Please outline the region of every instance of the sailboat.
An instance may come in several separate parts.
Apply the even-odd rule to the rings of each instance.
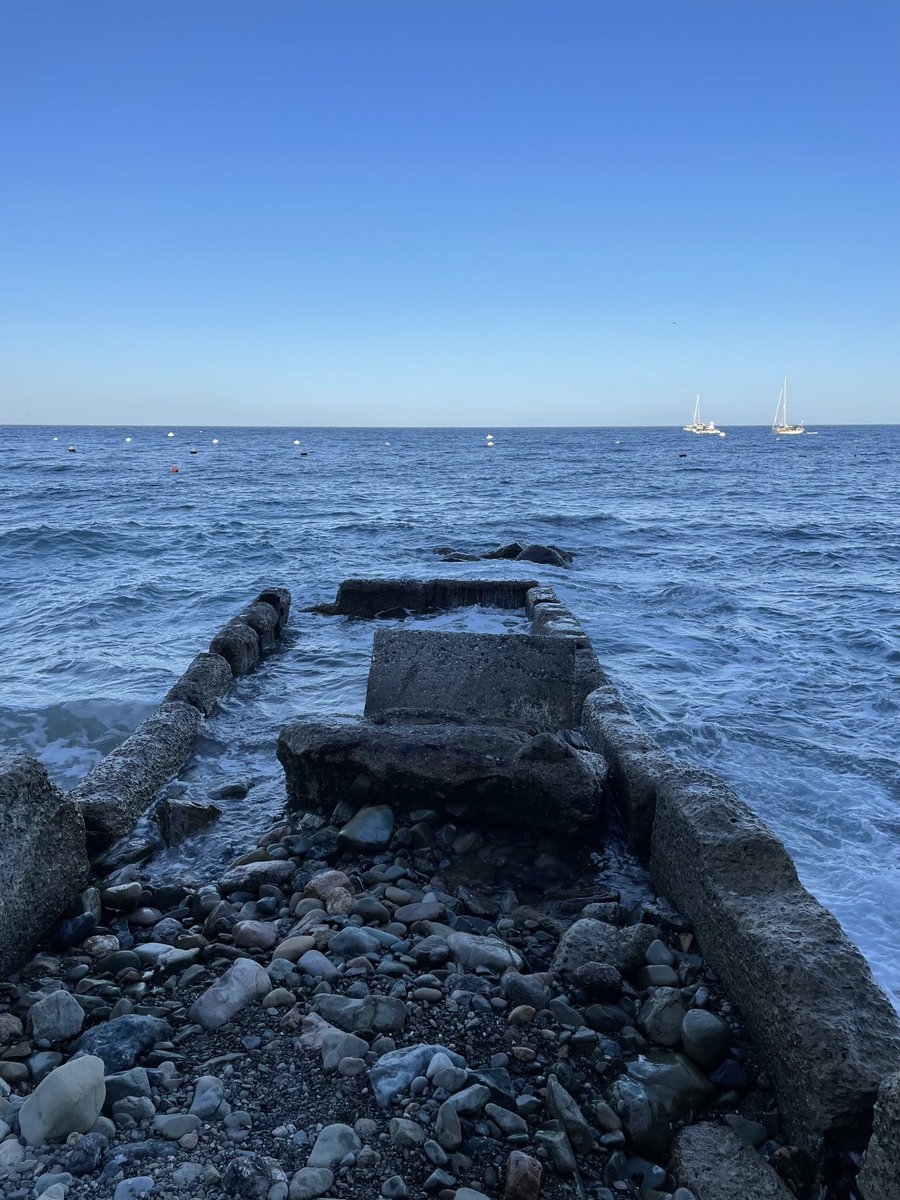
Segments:
[[[804,434],[806,431],[803,424],[795,425],[788,425],[786,411],[787,389],[787,380],[785,376],[780,394],[771,431],[777,435],[793,435]]]
[[[712,435],[722,437],[726,436],[725,432],[717,428],[713,422],[703,423],[700,419],[700,396],[698,392],[696,397],[693,418],[691,423],[682,427],[683,431],[695,434],[701,434]]]

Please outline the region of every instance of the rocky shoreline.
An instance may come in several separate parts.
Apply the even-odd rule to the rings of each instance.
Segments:
[[[646,886],[621,889],[565,845],[507,831],[462,829],[427,810],[396,826],[390,810],[379,808],[331,821],[308,813],[274,829],[217,882],[146,888],[136,865],[121,868],[86,892],[76,907],[91,915],[62,923],[58,934],[72,944],[40,951],[0,992],[0,1180],[7,1200],[137,1196],[311,1200],[316,1197],[463,1200],[576,1196],[687,1200],[721,1194],[740,1163],[743,1198],[790,1196],[777,1171],[802,1192],[809,1168],[800,1152],[782,1143],[774,1100],[734,1010],[705,966],[686,922]]]
[[[334,602],[305,610],[341,620],[393,620],[475,604],[525,612],[531,634],[450,633],[381,626],[375,636],[363,716],[286,724],[277,740],[287,803],[279,824],[217,878],[151,875],[148,842],[131,831],[145,811],[173,837],[215,837],[216,804],[180,800],[162,786],[178,773],[225,687],[270,652],[288,617],[290,593],[270,587],[213,639],[157,710],[65,797],[37,761],[21,755],[0,765],[0,1001],[0,1189],[11,1200],[198,1196],[203,1200],[428,1200],[617,1200],[898,1200],[900,1024],[862,957],[833,918],[802,886],[784,846],[717,775],[676,763],[635,723],[575,617],[552,590],[529,580],[344,580]],[[246,781],[234,781],[207,799],[244,801]]]

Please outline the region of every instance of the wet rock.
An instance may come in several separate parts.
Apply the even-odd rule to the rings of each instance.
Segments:
[[[75,1036],[80,1032],[84,1019],[84,1011],[81,1006],[71,994],[63,990],[58,990],[33,1005],[29,1011],[29,1024],[32,1037],[38,1040],[45,1039],[52,1042],[61,1041]]]
[[[163,838],[167,845],[174,845],[191,837],[205,829],[221,815],[222,810],[216,804],[205,804],[183,799],[162,799],[155,809],[153,815],[158,824]]]
[[[86,1055],[72,1060],[50,1073],[26,1099],[19,1112],[20,1129],[25,1142],[31,1146],[40,1145],[53,1138],[64,1137],[73,1132],[86,1133],[99,1117],[105,1096],[104,1063],[98,1056]]]
[[[326,1126],[318,1135],[308,1160],[308,1166],[329,1168],[340,1161],[349,1153],[355,1153],[362,1148],[362,1142],[353,1128],[345,1124],[335,1123]]]
[[[213,639],[210,645],[210,653],[221,656],[228,662],[234,676],[251,673],[258,664],[261,656],[259,638],[255,630],[240,620],[232,620]]]
[[[610,1091],[610,1099],[615,1108],[631,1147],[638,1152],[654,1158],[665,1154],[671,1138],[671,1124],[662,1102],[639,1083],[626,1077],[621,1077],[614,1082]]]
[[[680,991],[667,987],[660,987],[651,993],[642,1006],[638,1019],[638,1025],[652,1041],[667,1047],[677,1047],[680,1041],[682,1026],[685,1019],[685,1009],[681,999]]]
[[[387,847],[390,842],[394,826],[394,815],[392,809],[386,805],[361,808],[338,832],[338,841],[343,848],[363,853],[374,853]]]
[[[727,1052],[730,1041],[730,1030],[727,1024],[713,1014],[705,1010],[697,1008],[688,1011],[683,1020],[681,1030],[681,1039],[685,1053],[695,1062],[707,1070],[716,1066],[724,1057]]]
[[[548,1155],[555,1169],[560,1175],[567,1176],[574,1174],[577,1169],[577,1164],[573,1150],[566,1134],[559,1122],[554,1120],[535,1132],[534,1141],[537,1147],[544,1150]]]
[[[172,1036],[172,1029],[168,1022],[162,1019],[148,1016],[126,1015],[105,1022],[88,1030],[80,1036],[74,1047],[75,1052],[98,1056],[103,1062],[109,1074],[123,1071],[133,1066],[138,1056],[160,1041],[167,1040]]]
[[[630,1077],[644,1086],[647,1092],[659,1099],[671,1121],[679,1120],[689,1112],[701,1110],[715,1095],[715,1087],[696,1065],[684,1056],[671,1051],[650,1049],[641,1059],[628,1064],[627,1070]]]
[[[688,1188],[701,1200],[733,1200],[737,1195],[743,1200],[791,1200],[792,1194],[767,1162],[723,1126],[703,1123],[685,1127],[675,1138],[672,1150],[671,1169],[679,1183]]]
[[[232,1160],[225,1169],[222,1178],[222,1188],[226,1195],[235,1197],[239,1200],[267,1200],[271,1190],[276,1184],[283,1183],[287,1187],[287,1177],[275,1160],[256,1153],[248,1153]]]
[[[249,959],[243,958],[238,960],[193,1003],[188,1018],[208,1030],[216,1030],[226,1023],[238,1012],[253,1000],[266,994],[270,989],[270,981],[266,972],[256,963]]]
[[[516,561],[528,562],[559,567],[568,567],[573,559],[572,553],[551,545],[529,544],[517,554]]]
[[[409,1047],[391,1051],[382,1055],[369,1071],[369,1080],[377,1102],[382,1108],[386,1108],[395,1100],[407,1093],[414,1078],[424,1074],[435,1055],[444,1054],[455,1067],[465,1067],[465,1059],[439,1045],[419,1043]]]
[[[564,1129],[574,1150],[578,1153],[585,1154],[589,1153],[593,1146],[593,1135],[578,1104],[560,1083],[556,1075],[551,1074],[547,1082],[546,1103],[547,1109],[551,1116],[560,1122]]]

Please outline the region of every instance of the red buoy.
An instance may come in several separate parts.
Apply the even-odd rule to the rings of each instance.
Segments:
[[[170,469],[171,473],[179,473],[180,467],[176,466],[173,465]]]

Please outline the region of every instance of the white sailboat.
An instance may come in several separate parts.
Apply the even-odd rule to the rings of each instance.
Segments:
[[[785,376],[780,394],[772,427],[773,434],[780,435],[795,435],[804,434],[806,431],[802,423],[798,425],[790,425],[787,420],[786,408],[787,392],[787,380]]]
[[[714,422],[704,423],[700,420],[700,396],[698,392],[696,397],[693,418],[691,423],[682,427],[685,432],[701,435],[711,435],[721,437],[725,437],[726,433],[715,426]]]

